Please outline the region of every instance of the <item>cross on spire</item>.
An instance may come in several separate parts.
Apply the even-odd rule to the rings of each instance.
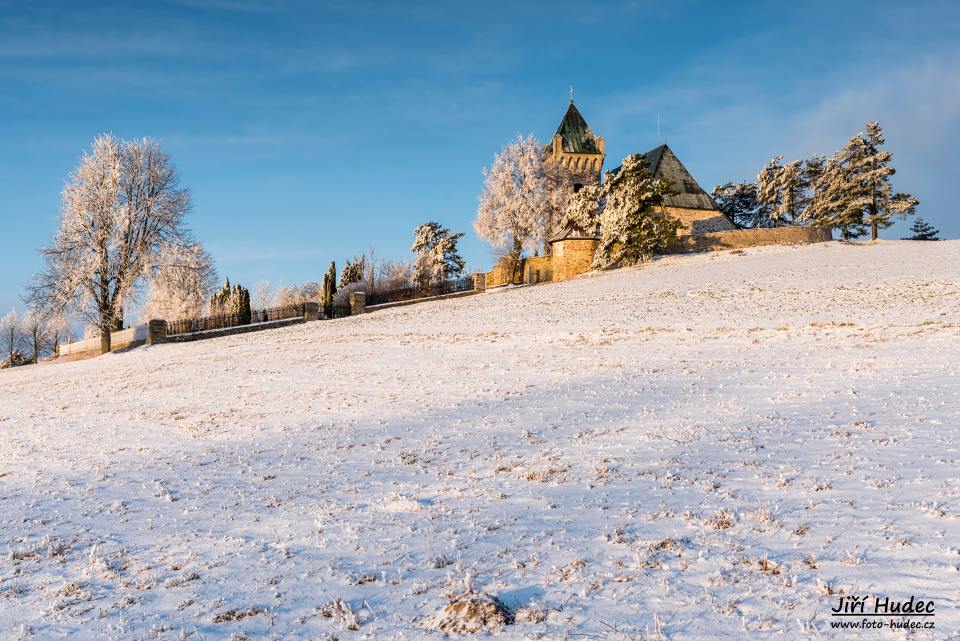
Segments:
[[[569,89],[569,93],[570,103],[573,104],[574,102],[574,89],[573,84],[571,84]]]

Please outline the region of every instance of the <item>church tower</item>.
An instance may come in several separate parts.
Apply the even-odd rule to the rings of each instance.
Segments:
[[[557,163],[566,169],[573,192],[577,191],[584,186],[599,184],[604,157],[604,138],[595,136],[574,104],[571,90],[570,104],[551,142],[546,146],[544,158],[545,162]]]

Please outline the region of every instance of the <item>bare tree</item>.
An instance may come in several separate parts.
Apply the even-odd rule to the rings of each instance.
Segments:
[[[269,280],[260,280],[255,283],[252,294],[253,304],[256,309],[262,310],[270,307],[271,297],[272,299],[271,284]]]
[[[3,355],[2,362],[8,366],[12,366],[16,364],[16,357],[20,352],[23,340],[21,320],[15,309],[11,309],[7,314],[0,318],[0,349]]]
[[[61,222],[52,244],[40,250],[45,262],[44,271],[36,277],[29,294],[32,305],[55,310],[74,309],[99,328],[102,353],[110,350],[110,331],[121,311],[165,246],[190,244],[183,220],[190,207],[190,191],[179,188],[179,179],[168,155],[153,140],[123,141],[108,134],[94,140],[90,153],[85,154],[63,190]]]
[[[381,261],[378,268],[379,274],[379,282],[382,290],[387,291],[411,287],[414,281],[413,277],[414,271],[414,267],[407,261]]]
[[[30,362],[36,364],[43,356],[47,355],[50,345],[50,338],[47,318],[43,311],[38,308],[33,308],[28,310],[21,320],[22,344]]]
[[[70,342],[73,338],[73,333],[68,318],[62,314],[58,313],[48,314],[47,321],[47,332],[50,352],[53,354],[58,354],[58,349],[61,344]]]

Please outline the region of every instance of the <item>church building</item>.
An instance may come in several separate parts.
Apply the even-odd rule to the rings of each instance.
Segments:
[[[719,208],[714,200],[700,185],[667,144],[662,144],[644,153],[648,170],[653,177],[666,179],[672,186],[675,193],[665,198],[665,213],[677,219],[682,224],[673,251],[704,251],[762,244],[799,244],[830,240],[829,230],[808,227],[738,230],[733,223]],[[575,105],[571,95],[570,103],[552,139],[543,149],[544,172],[547,176],[548,188],[574,194],[585,186],[601,184],[605,154],[605,139],[595,135]],[[524,258],[516,271],[505,257],[489,272],[480,275],[484,287],[494,287],[512,282],[519,284],[565,280],[590,271],[594,255],[599,243],[599,229],[583,230],[571,225],[554,231],[546,239],[543,255]],[[563,195],[557,202],[565,202]],[[610,173],[619,171],[619,166]]]
[[[677,193],[666,198],[666,212],[681,222],[683,226],[677,235],[694,235],[735,229],[734,225],[720,210],[712,198],[697,182],[668,145],[664,144],[644,153],[647,167],[654,178],[666,178]],[[544,162],[559,164],[571,173],[572,191],[576,192],[586,184],[600,184],[604,153],[604,138],[595,136],[571,99],[568,109],[550,143],[545,149]],[[556,230],[547,243],[561,242],[574,236],[584,237],[583,230]],[[619,172],[619,166],[610,173]]]

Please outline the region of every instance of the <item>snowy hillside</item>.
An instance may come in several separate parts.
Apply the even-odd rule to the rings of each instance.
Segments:
[[[517,621],[484,635],[499,639],[868,638],[860,631],[833,632],[828,614],[841,593],[936,600],[936,630],[915,632],[917,640],[960,637],[960,511],[960,241],[762,248],[743,252],[664,258],[641,268],[210,341],[150,347],[85,361],[0,372],[0,628],[3,639],[440,639],[434,616],[469,582],[510,606]],[[869,638],[905,638],[904,633],[881,629]]]

